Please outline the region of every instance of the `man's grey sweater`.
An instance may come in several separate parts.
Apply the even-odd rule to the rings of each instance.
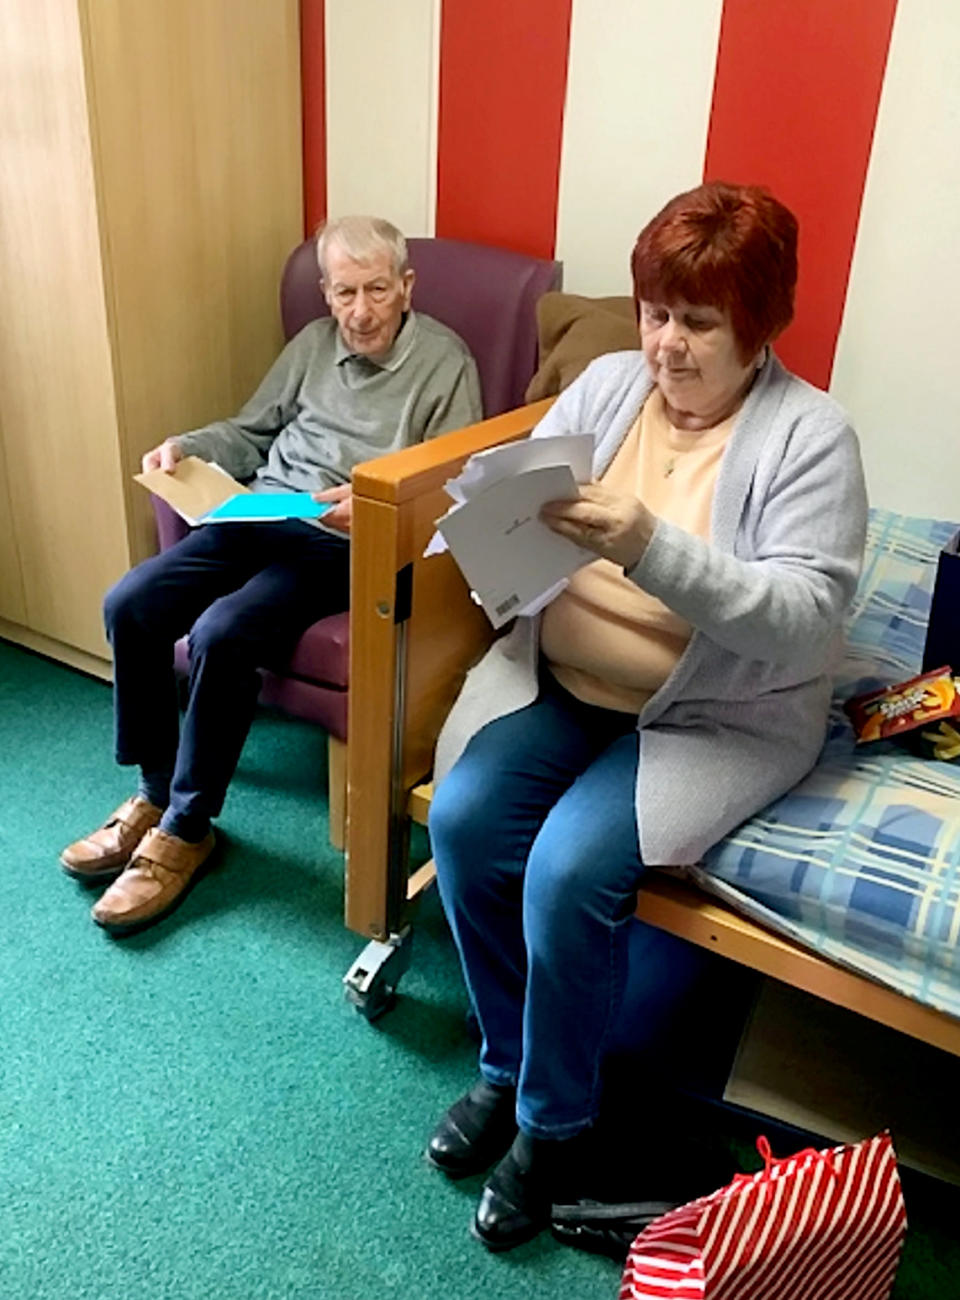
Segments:
[[[296,490],[313,492],[349,481],[352,468],[359,463],[403,448],[423,439],[476,422],[483,417],[476,364],[463,341],[450,329],[429,317],[409,312],[390,351],[376,360],[348,352],[334,318],[323,318],[307,324],[286,346],[254,394],[235,418],[219,421],[176,438],[181,453],[213,461],[256,491]]]

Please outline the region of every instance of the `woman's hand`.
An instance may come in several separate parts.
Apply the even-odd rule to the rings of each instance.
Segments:
[[[640,500],[609,491],[597,482],[581,485],[579,499],[546,503],[539,516],[550,528],[574,542],[629,570],[642,558],[654,530],[656,518]]]
[[[345,533],[350,533],[352,517],[352,496],[350,484],[342,484],[312,494],[314,500],[321,503],[328,502],[335,503],[332,509],[325,513],[322,517],[324,525]]]

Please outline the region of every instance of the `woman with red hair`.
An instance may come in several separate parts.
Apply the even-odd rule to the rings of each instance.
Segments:
[[[584,1194],[577,1181],[599,1105],[600,1070],[626,983],[626,950],[638,883],[649,868],[696,863],[733,828],[794,785],[813,766],[824,738],[834,661],[862,559],[867,503],[856,438],[844,413],[827,395],[784,370],[769,346],[792,318],[798,223],[784,206],[760,188],[711,183],[674,198],[642,231],[633,250],[632,269],[642,351],[601,356],[564,392],[531,436],[594,433],[594,482],[543,512],[551,528],[597,554],[537,618],[519,618],[470,674],[440,738],[430,827],[440,889],[482,1036],[479,1082],[446,1113],[429,1142],[427,1158],[453,1177],[497,1165],[482,1191],[473,1232],[493,1250],[529,1239],[548,1222],[550,1203]],[[672,999],[670,965],[646,972],[663,1001]]]

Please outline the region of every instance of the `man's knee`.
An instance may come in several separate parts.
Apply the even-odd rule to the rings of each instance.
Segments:
[[[234,654],[242,653],[243,639],[236,620],[221,601],[215,601],[195,621],[189,632],[189,644],[191,661],[223,652]]]
[[[108,638],[112,640],[115,629],[129,622],[142,623],[155,599],[150,590],[150,580],[143,571],[145,565],[138,565],[122,576],[106,593],[103,603],[103,616]]]

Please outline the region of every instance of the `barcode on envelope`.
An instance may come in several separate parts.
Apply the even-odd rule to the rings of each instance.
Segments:
[[[513,594],[495,608],[496,615],[499,617],[503,615],[519,603],[519,595]]]

